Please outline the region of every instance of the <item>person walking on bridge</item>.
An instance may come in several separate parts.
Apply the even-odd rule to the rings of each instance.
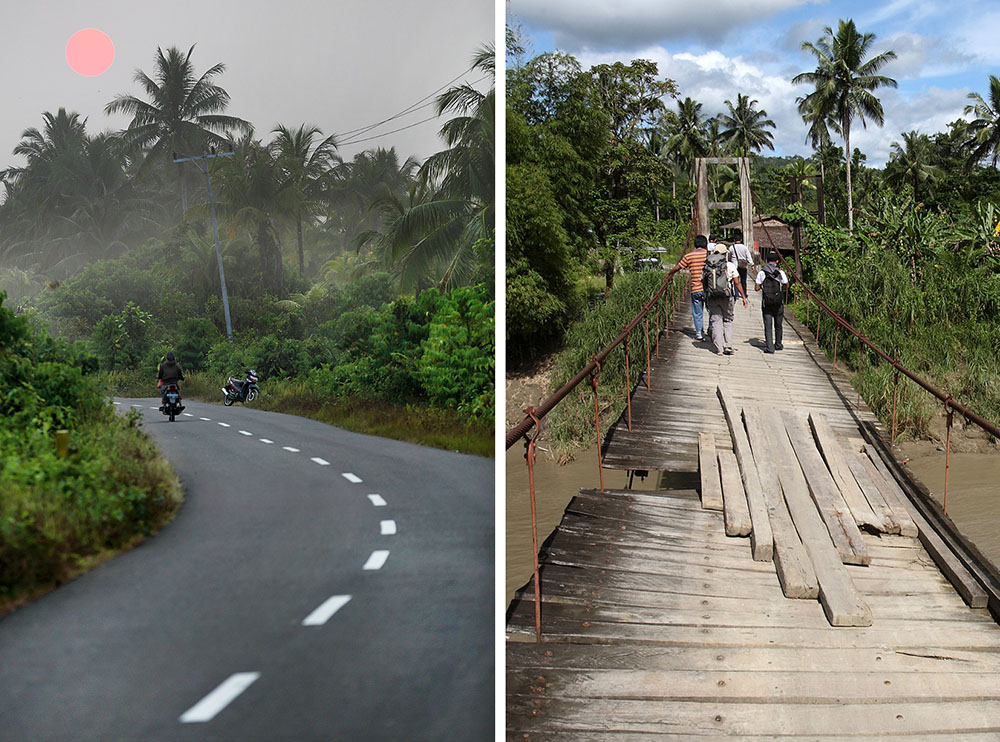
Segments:
[[[744,307],[748,307],[748,301],[740,281],[736,262],[728,261],[726,244],[718,243],[713,253],[709,255],[704,271],[703,282],[707,305],[710,311],[711,337],[717,354],[731,355],[734,351],[732,345],[733,339],[735,297],[737,290],[741,296]]]
[[[788,283],[788,279],[784,271],[777,267],[778,253],[772,250],[767,257],[767,262],[758,273],[755,282],[755,291],[763,291],[762,310],[766,346],[763,352],[770,354],[783,349],[782,340],[783,327],[784,288]]]
[[[708,255],[708,238],[704,235],[697,235],[694,239],[694,249],[683,256],[668,272],[664,281],[669,282],[673,275],[682,269],[688,269],[690,273],[690,291],[692,314],[696,341],[703,341],[703,313],[705,296],[702,279],[703,272]]]
[[[734,242],[729,248],[727,255],[729,262],[736,263],[744,297],[747,291],[747,278],[748,272],[753,266],[753,257],[750,250],[743,242],[743,237],[742,232],[736,232]]]

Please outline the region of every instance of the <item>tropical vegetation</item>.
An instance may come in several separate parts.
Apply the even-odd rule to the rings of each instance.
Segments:
[[[695,157],[749,156],[755,212],[775,215],[802,227],[806,238],[802,261],[804,277],[833,308],[909,367],[1000,423],[1000,399],[989,353],[1000,344],[996,321],[1000,270],[1000,80],[989,75],[985,94],[971,93],[963,115],[938,132],[901,131],[883,168],[868,167],[865,155],[851,143],[855,125],[884,124],[880,90],[897,86],[888,66],[896,56],[892,49],[873,54],[874,34],[861,32],[849,18],[827,28],[821,39],[801,43],[817,64],[791,80],[808,87],[798,100],[803,142],[813,147],[811,157],[769,155],[776,127],[749,92],[734,90],[721,112],[714,112],[642,60],[586,69],[564,52],[527,56],[527,42],[516,29],[508,32],[507,109],[507,341],[509,369],[558,352],[552,379],[553,390],[575,373],[647,299],[656,280],[629,274],[650,247],[667,261],[688,245]],[[840,335],[838,353],[873,408],[889,420],[892,370]],[[909,436],[934,435],[940,409],[915,387],[902,391],[901,424]],[[587,444],[593,435],[583,404],[552,413],[548,429],[555,440]],[[739,186],[736,169],[721,164],[709,169],[710,199],[736,202]],[[738,219],[738,211],[712,210],[711,230]],[[835,334],[821,322],[820,338],[832,355]],[[820,182],[825,205],[825,225],[815,219]],[[602,383],[619,373],[610,386],[625,382],[619,370],[602,367]],[[635,125],[622,128],[622,111],[631,112]],[[658,80],[660,105],[649,95]],[[626,274],[612,284],[607,271]]]

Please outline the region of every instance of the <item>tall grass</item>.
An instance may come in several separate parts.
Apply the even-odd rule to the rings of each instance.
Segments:
[[[823,301],[877,345],[911,371],[996,424],[1000,423],[1000,387],[996,372],[996,352],[1000,345],[1000,267],[989,251],[988,237],[974,235],[966,225],[951,223],[945,216],[907,211],[886,200],[877,214],[859,222],[855,239],[843,233],[807,251],[802,258],[806,281]],[[847,366],[861,395],[885,424],[891,424],[894,370],[869,351],[862,353],[858,341],[839,330],[837,360]],[[901,375],[898,388],[897,431],[910,438],[928,437],[933,417],[942,413],[944,404]],[[820,342],[827,355],[833,356],[834,322],[822,316],[820,323]],[[816,330],[817,308],[801,301],[791,308],[802,323],[809,313],[811,332]]]
[[[16,431],[0,428],[0,449],[4,454],[0,483],[0,613],[24,599],[71,578],[88,567],[154,533],[173,517],[182,500],[179,482],[148,436],[138,428],[138,416],[133,413],[120,418],[110,411],[79,421],[69,432],[69,452],[65,459],[57,455],[51,436],[42,429]]]
[[[565,347],[556,358],[550,391],[557,390],[589,363],[590,358],[614,340],[662,284],[664,273],[658,270],[627,274],[616,281],[615,287],[605,303],[588,312],[567,331]],[[567,455],[575,448],[595,442],[593,389],[589,381],[584,381],[547,416],[544,425],[559,455]],[[623,347],[619,345],[602,364],[599,379],[598,398],[604,425],[610,425],[625,406],[625,355]],[[629,390],[633,388],[645,370],[646,334],[644,322],[640,322],[629,336]],[[651,347],[655,342],[655,314],[651,313],[649,336]],[[663,324],[660,304],[661,330]]]

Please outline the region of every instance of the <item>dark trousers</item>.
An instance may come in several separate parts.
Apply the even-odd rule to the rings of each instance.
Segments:
[[[738,268],[739,281],[743,289],[744,295],[748,295],[747,292],[747,268]]]
[[[762,312],[765,335],[766,346],[769,351],[774,351],[777,346],[782,346],[782,339],[783,329],[782,325],[784,305],[783,304],[775,308],[763,308]]]

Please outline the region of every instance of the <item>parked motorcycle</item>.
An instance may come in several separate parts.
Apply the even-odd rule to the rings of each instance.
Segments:
[[[184,406],[181,402],[181,397],[177,383],[170,383],[166,386],[166,390],[163,395],[163,405],[159,408],[163,414],[169,416],[169,422],[175,421],[175,417],[183,411]]]
[[[245,379],[241,380],[234,377],[230,377],[226,386],[222,390],[224,394],[224,406],[230,406],[235,402],[247,403],[252,402],[256,399],[259,393],[259,387],[257,386],[258,378],[257,372],[252,369],[244,369]]]

